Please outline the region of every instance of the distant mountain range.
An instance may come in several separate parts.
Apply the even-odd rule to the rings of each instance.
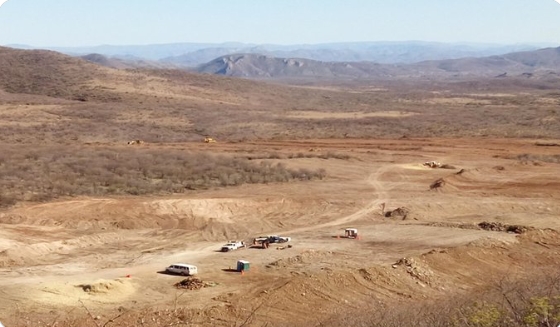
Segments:
[[[223,56],[197,67],[196,72],[250,78],[280,78],[284,79],[297,78],[366,79],[417,78],[441,78],[498,77],[515,76],[528,77],[560,74],[560,47],[477,58],[472,57],[458,59],[434,60],[408,64],[381,64],[369,62],[327,62],[305,59],[281,58],[252,54],[240,54]]]
[[[52,47],[42,48],[76,56],[88,55],[93,53],[116,59],[133,60],[142,60],[167,64],[184,67],[194,67],[208,62],[218,57],[240,53],[265,55],[271,57],[308,59],[327,62],[354,62],[365,61],[388,64],[397,63],[412,63],[430,60],[454,59],[468,57],[480,57],[498,55],[513,52],[534,50],[552,45],[534,44],[500,45],[490,44],[472,44],[411,41],[407,42],[365,42],[292,45],[282,45],[231,43],[212,44],[208,43],[185,43],[120,46],[104,45],[92,47]],[[22,45],[8,45],[13,48],[32,49],[33,47]]]
[[[215,53],[233,48],[225,47],[219,51],[215,48],[205,48],[194,51],[198,56],[183,55],[181,60],[167,58],[159,60],[142,59],[133,56],[123,57],[112,57],[97,53],[79,56],[79,58],[104,66],[120,69],[140,68],[161,69],[181,69],[200,73],[256,79],[282,79],[286,80],[341,79],[385,79],[463,79],[485,77],[494,77],[498,78],[509,77],[536,78],[560,76],[560,47],[507,53],[498,55],[437,60],[427,60],[411,63],[379,63],[372,61],[362,61],[318,60],[299,57],[282,57],[259,53],[238,53],[212,57]],[[435,45],[418,44],[419,53],[428,54],[427,48]],[[348,52],[348,48],[337,49],[333,44],[329,54]],[[374,49],[364,44],[345,44],[345,46],[354,45],[355,49],[361,46],[364,51]],[[302,47],[292,51],[287,47],[280,47],[285,54],[291,51],[303,52]],[[401,45],[403,50],[412,48],[412,43],[407,46]],[[203,63],[191,66],[207,58],[213,58]],[[190,60],[188,65],[178,63]],[[395,50],[396,44],[390,44]]]

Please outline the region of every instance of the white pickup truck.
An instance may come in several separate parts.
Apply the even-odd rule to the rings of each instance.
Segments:
[[[245,243],[242,241],[229,241],[228,243],[223,245],[221,249],[222,252],[227,252],[239,249],[245,247]]]

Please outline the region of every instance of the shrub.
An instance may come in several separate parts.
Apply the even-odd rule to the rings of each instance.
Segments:
[[[0,167],[0,187],[11,195],[3,194],[0,202],[0,206],[10,206],[21,200],[45,201],[62,196],[92,195],[96,196],[126,194],[130,195],[180,193],[186,192],[190,190],[237,186],[247,183],[274,183],[320,179],[326,176],[325,170],[293,169],[283,164],[266,161],[257,162],[229,156],[179,150],[159,149],[145,149],[141,151],[131,148],[107,149],[59,146],[54,146],[37,149],[32,146],[16,146],[1,145],[0,151],[3,155]]]

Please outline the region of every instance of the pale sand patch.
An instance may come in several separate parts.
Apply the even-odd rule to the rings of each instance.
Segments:
[[[560,100],[556,98],[551,98],[543,97],[535,100],[535,102],[539,104],[543,104],[552,105],[560,103]]]
[[[522,94],[526,95],[530,93],[526,93],[512,94],[506,93],[475,93],[471,94],[465,94],[469,96],[480,97],[513,97],[518,96],[521,94]]]
[[[483,105],[492,103],[492,101],[487,99],[483,99],[463,97],[453,97],[449,98],[435,98],[423,100],[420,102],[431,104],[478,104]]]
[[[431,170],[432,168],[423,165],[423,164],[417,163],[419,164],[403,164],[397,165],[400,167],[404,169],[417,170]]]
[[[354,88],[341,87],[331,86],[318,86],[298,85],[293,85],[290,87],[297,88],[310,89],[319,90],[323,90],[339,92],[346,92],[356,94],[368,93],[373,92],[385,92],[389,90],[386,88],[374,87],[366,88],[368,87],[364,88],[363,87],[358,89]]]
[[[308,119],[356,119],[376,117],[391,118],[395,118],[408,117],[418,115],[418,113],[411,112],[395,111],[364,112],[327,112],[305,111],[290,111],[285,117],[291,118]]]
[[[86,282],[82,283],[62,282],[44,284],[41,288],[37,289],[35,294],[31,297],[34,301],[51,305],[70,306],[78,305],[80,301],[84,302],[111,303],[118,303],[123,301],[136,292],[136,287],[131,278],[118,278],[113,280],[100,279],[90,283]]]

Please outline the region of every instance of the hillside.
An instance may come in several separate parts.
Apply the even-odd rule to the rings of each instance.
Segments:
[[[435,75],[445,73],[461,76],[493,76],[520,75],[528,77],[536,74],[542,76],[560,73],[560,47],[556,48],[550,48],[531,51],[511,53],[500,56],[495,56],[479,58],[467,58],[452,60],[430,61],[409,66],[419,72],[423,72],[427,75],[430,74]]]
[[[396,69],[392,66],[369,63],[352,63],[330,62],[322,62],[306,59],[294,59],[278,58],[261,55],[251,54],[238,54],[236,55],[230,55],[218,58],[197,68],[198,72],[238,77],[259,78],[291,78],[306,77],[319,79],[324,78],[333,79],[338,78],[342,79],[363,78],[374,78],[386,79],[394,76]]]
[[[197,72],[249,78],[274,79],[286,79],[314,78],[319,79],[367,79],[382,80],[396,78],[418,78],[422,79],[429,78],[447,79],[452,78],[472,78],[506,76],[518,76],[531,77],[536,74],[542,77],[551,73],[556,74],[560,73],[560,48],[551,48],[534,51],[513,53],[500,56],[454,59],[421,62],[413,64],[378,64],[370,62],[325,62],[306,59],[279,58],[253,54],[240,54],[223,56],[198,67]]]
[[[78,57],[90,62],[101,65],[106,67],[118,69],[133,69],[140,68],[163,69],[172,69],[177,67],[172,64],[155,61],[146,60],[134,58],[128,58],[126,59],[114,57],[110,57],[95,53],[90,54],[81,56]]]
[[[2,48],[0,52],[0,87],[3,91],[0,101],[4,122],[0,134],[0,141],[38,143],[49,142],[125,142],[134,138],[156,143],[195,141],[211,136],[222,141],[328,138],[340,138],[458,136],[497,136],[554,137],[559,135],[558,120],[549,113],[558,101],[558,78],[482,78],[416,82],[412,80],[388,78],[392,72],[402,68],[362,63],[350,67],[341,63],[321,63],[304,60],[287,60],[262,56],[253,57],[245,55],[218,60],[209,68],[236,76],[243,72],[266,77],[266,73],[257,63],[273,67],[273,78],[295,74],[303,78],[298,85],[282,85],[237,78],[194,73],[177,70],[142,69],[123,70],[112,69],[54,52]],[[355,80],[348,71],[385,77],[375,80]],[[516,108],[518,114],[510,116],[511,108]],[[315,78],[320,73],[328,79]]]
[[[43,50],[18,50],[4,47],[0,47],[0,87],[6,91],[14,93],[25,93],[52,96],[62,98],[75,98],[80,95],[80,88],[89,80],[91,80],[102,74],[102,69],[98,66],[79,59],[68,56],[62,55],[56,52]]]

